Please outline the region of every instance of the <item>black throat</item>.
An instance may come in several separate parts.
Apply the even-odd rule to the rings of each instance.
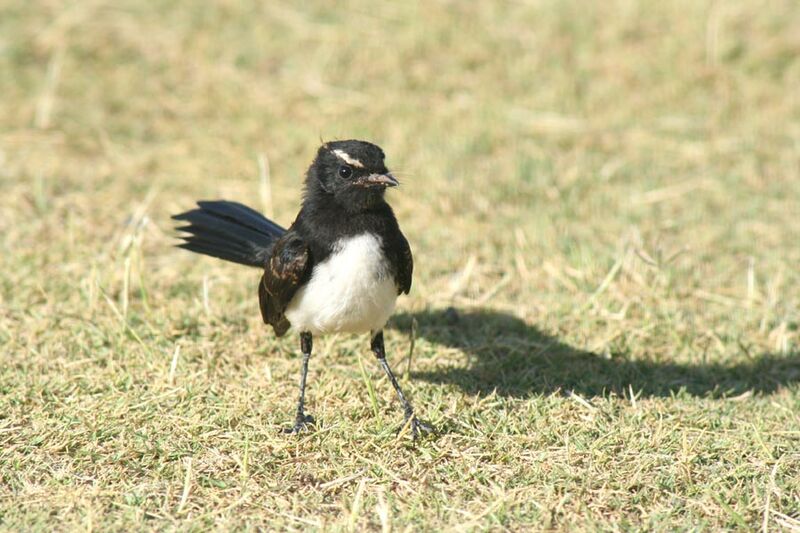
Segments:
[[[385,200],[383,192],[358,195],[354,198],[347,197],[345,202],[324,190],[321,186],[308,183],[303,204],[293,227],[309,245],[315,262],[322,262],[329,256],[338,241],[366,233],[374,234],[381,239],[384,249],[391,247],[400,234],[398,223],[390,206]]]

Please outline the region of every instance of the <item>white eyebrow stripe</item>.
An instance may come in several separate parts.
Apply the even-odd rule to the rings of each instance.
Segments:
[[[364,164],[360,161],[352,157],[344,151],[338,149],[334,149],[333,152],[334,154],[345,162],[355,167],[364,168]]]

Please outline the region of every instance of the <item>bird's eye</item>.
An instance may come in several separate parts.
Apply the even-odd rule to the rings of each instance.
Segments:
[[[339,167],[338,172],[339,176],[343,178],[348,178],[352,175],[352,171],[353,172],[351,167],[346,165],[342,165],[344,166]]]

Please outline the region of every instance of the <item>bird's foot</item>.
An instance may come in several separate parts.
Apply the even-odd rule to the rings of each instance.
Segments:
[[[302,414],[298,414],[298,415],[293,426],[288,428],[284,428],[280,431],[285,434],[298,434],[304,431],[310,431],[313,427],[315,422],[314,418],[310,415]]]
[[[406,426],[410,426],[410,432],[412,436],[412,440],[415,442],[420,439],[420,438],[434,433],[434,428],[429,424],[418,419],[415,415],[411,414],[406,416],[404,425],[400,429],[398,433],[402,433],[405,430]]]

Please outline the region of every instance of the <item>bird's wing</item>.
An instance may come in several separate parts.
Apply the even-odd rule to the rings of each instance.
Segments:
[[[404,236],[400,232],[397,249],[398,251],[396,260],[397,270],[395,274],[395,280],[401,293],[409,294],[412,282],[413,264],[413,256],[408,242]]]
[[[262,316],[265,323],[271,324],[278,336],[283,335],[290,325],[284,314],[286,309],[294,295],[301,285],[308,280],[312,269],[312,263],[310,251],[307,245],[297,233],[290,230],[277,241],[267,264],[259,286],[259,299]]]

